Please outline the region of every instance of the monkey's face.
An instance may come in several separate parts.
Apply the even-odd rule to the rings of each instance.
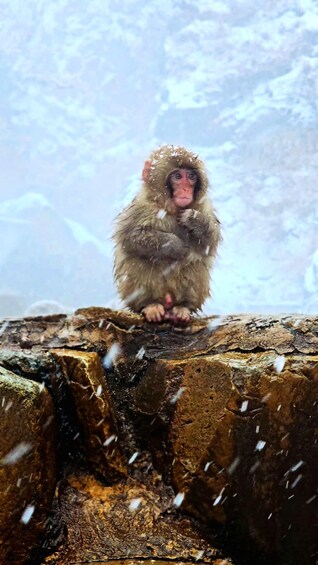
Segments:
[[[172,193],[172,198],[175,204],[180,208],[184,208],[192,204],[194,200],[195,189],[198,180],[198,176],[195,170],[186,168],[178,168],[171,172],[168,178],[168,183],[170,184]]]

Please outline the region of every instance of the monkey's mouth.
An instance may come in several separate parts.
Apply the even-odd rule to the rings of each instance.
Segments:
[[[186,197],[177,197],[179,198],[175,198],[175,200],[176,204],[180,207],[184,207],[192,203],[192,198]]]

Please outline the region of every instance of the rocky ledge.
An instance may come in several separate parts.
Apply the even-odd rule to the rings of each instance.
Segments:
[[[0,387],[1,391],[0,482],[0,563],[62,565],[88,563],[112,564],[181,563],[309,565],[318,561],[318,318],[298,315],[263,317],[245,315],[194,319],[187,328],[146,324],[140,316],[98,308],[86,308],[72,314],[2,321],[0,328]]]

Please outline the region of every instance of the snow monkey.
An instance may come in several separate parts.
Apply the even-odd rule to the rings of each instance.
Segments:
[[[208,180],[204,164],[198,156],[181,146],[163,145],[151,153],[143,168],[141,189],[130,205],[117,217],[114,237],[115,243],[115,258],[114,273],[120,296],[128,307],[137,312],[141,312],[148,322],[159,322],[167,320],[177,325],[186,325],[190,319],[190,313],[199,310],[210,293],[209,284],[210,272],[220,239],[220,225],[207,194]]]

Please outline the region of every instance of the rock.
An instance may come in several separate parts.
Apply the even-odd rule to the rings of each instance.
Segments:
[[[1,431],[0,442],[0,563],[21,565],[40,543],[46,528],[46,520],[51,509],[51,505],[56,483],[56,433],[53,403],[47,390],[37,383],[20,377],[0,366]]]
[[[149,358],[187,358],[199,354],[219,353],[229,351],[245,352],[274,350],[279,354],[316,354],[318,349],[318,317],[303,315],[253,316],[249,315],[223,316],[204,318],[193,318],[188,328],[172,328],[169,323],[159,324],[146,324],[142,316],[128,312],[117,312],[106,308],[97,307],[77,310],[74,314],[68,316],[61,314],[4,321],[0,328],[1,341],[0,349],[44,351],[56,348],[62,348],[95,351],[104,356],[114,343],[120,346],[122,359],[131,359],[143,346]]]
[[[145,560],[149,559],[187,562],[196,560],[202,563],[211,563],[216,564],[221,562],[221,552],[210,546],[193,527],[189,519],[182,516],[173,505],[174,495],[173,491],[164,486],[158,477],[145,476],[142,483],[131,478],[127,482],[109,486],[104,485],[91,476],[69,476],[60,500],[60,512],[66,539],[56,553],[47,557],[44,563],[54,565],[115,560],[129,560],[134,562],[139,559]],[[225,560],[225,564],[230,562]]]
[[[71,393],[77,418],[79,423],[86,453],[86,461],[92,465],[93,469],[109,481],[118,479],[122,475],[127,475],[127,463],[122,455],[118,441],[118,433],[115,423],[114,413],[111,407],[112,402],[102,366],[98,354],[77,351],[61,350],[52,350],[53,355],[61,366],[63,374]]]
[[[318,364],[318,318],[307,316],[237,316],[194,318],[187,328],[173,328],[168,324],[146,324],[139,315],[100,308],[78,310],[73,316],[51,316],[7,321],[0,327],[2,355],[7,368],[26,375],[26,359],[38,359],[36,364],[30,362],[27,374],[32,379],[41,374],[54,398],[60,429],[60,456],[65,477],[54,503],[53,524],[63,526],[56,546],[50,532],[47,537],[48,551],[46,562],[57,564],[117,560],[172,560],[186,562],[195,560],[205,538],[204,557],[199,553],[198,560],[222,561],[223,555],[231,555],[239,564],[311,565],[318,557],[318,527],[317,523],[318,485],[316,470],[318,455],[318,414],[317,410]],[[84,449],[81,457],[66,458],[76,436],[81,438]],[[171,502],[178,494],[181,506],[172,509]],[[129,508],[130,503],[142,499],[133,513]],[[67,444],[62,441],[68,429],[72,431]],[[9,347],[12,358],[4,351]]]
[[[161,361],[151,366],[132,394],[140,438],[145,441],[166,481],[174,486],[176,492],[182,492],[185,496],[183,507],[207,524],[219,523],[226,526],[241,546],[252,540],[257,552],[262,552],[272,563],[311,563],[311,556],[317,552],[317,524],[318,482],[316,468],[318,457],[318,356],[291,356],[285,359],[273,352],[251,354],[225,353],[182,361],[177,360]]]

